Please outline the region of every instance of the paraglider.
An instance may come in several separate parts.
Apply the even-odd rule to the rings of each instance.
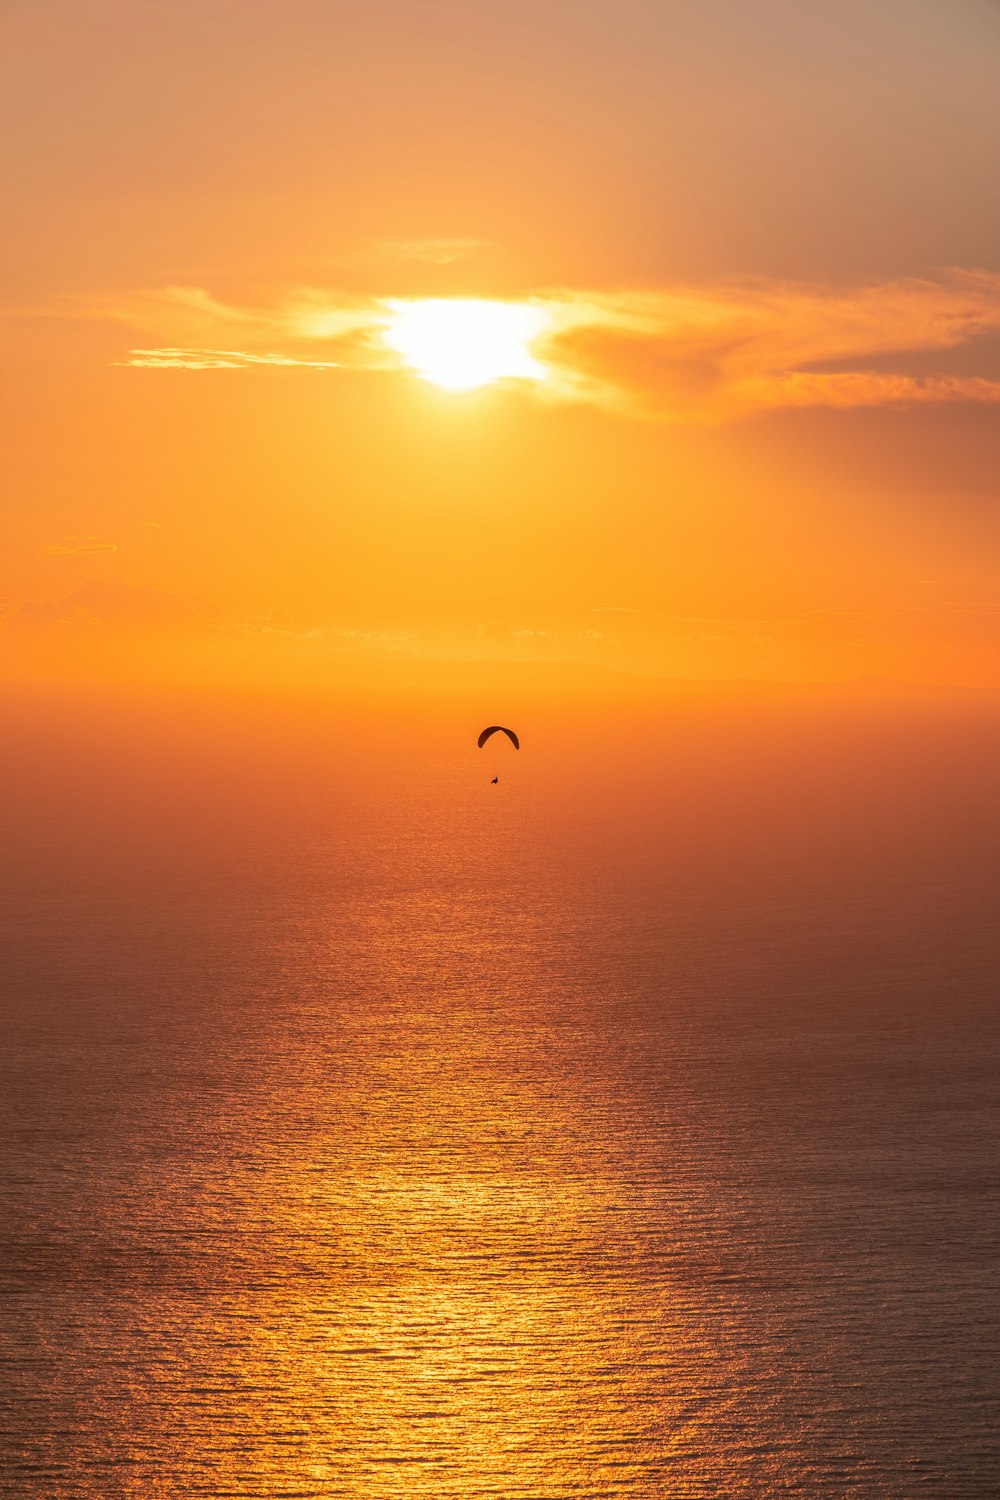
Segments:
[[[519,749],[519,741],[516,733],[512,730],[503,726],[497,725],[492,725],[482,730],[478,738],[478,745],[481,749],[486,742],[494,733],[501,732],[508,736],[513,744],[515,749]]]
[[[497,733],[502,733],[508,737],[516,750],[520,749],[518,736],[513,730],[500,725],[492,725],[483,729],[478,738],[478,747],[482,749],[491,736]],[[491,779],[491,785],[498,785],[499,778],[498,774]]]

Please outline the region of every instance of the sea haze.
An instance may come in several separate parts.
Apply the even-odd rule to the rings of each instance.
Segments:
[[[217,1496],[566,1500],[637,1497],[987,1500],[1000,1492],[997,976],[1000,971],[997,717],[963,707],[823,699],[560,706],[537,692],[522,704],[430,691],[388,704],[324,705],[12,701],[5,747],[3,998],[0,1056],[0,1494],[44,1500]],[[520,730],[523,750],[474,738],[498,717]]]

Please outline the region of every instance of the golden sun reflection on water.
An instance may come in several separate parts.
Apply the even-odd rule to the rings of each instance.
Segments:
[[[373,1178],[359,1180],[320,1211],[314,1202],[305,1209],[303,1238],[308,1242],[323,1221],[340,1226],[336,1262],[319,1305],[298,1308],[292,1323],[313,1330],[295,1352],[302,1406],[316,1413],[316,1393],[322,1391],[331,1427],[315,1426],[311,1472],[351,1496],[436,1494],[544,1496],[552,1494],[643,1493],[673,1448],[689,1448],[709,1400],[691,1400],[690,1368],[707,1356],[690,1327],[680,1327],[670,1316],[671,1289],[665,1278],[637,1285],[630,1270],[637,1203],[623,1204],[621,1183],[547,1177],[530,1182],[488,1168],[436,1177],[384,1168]]]
[[[655,1149],[663,1111],[630,1093],[634,1046],[610,1045],[609,1070],[587,1074],[593,1036],[559,1006],[544,959],[545,907],[491,915],[490,905],[437,904],[403,895],[382,930],[377,959],[366,942],[370,1004],[343,1007],[321,1053],[304,1058],[309,1127],[286,1162],[262,1177],[247,1222],[277,1222],[296,1251],[293,1272],[250,1315],[261,1325],[284,1329],[284,1348],[268,1347],[293,1382],[282,1405],[311,1413],[309,1433],[299,1437],[299,1460],[327,1494],[359,1497],[434,1496],[660,1495],[664,1473],[683,1455],[688,1482],[699,1468],[702,1429],[730,1400],[714,1369],[721,1326],[704,1325],[677,1265],[690,1227],[704,1212],[704,1192],[686,1166],[666,1182]],[[508,934],[506,962],[498,975],[490,934],[500,922]],[[370,913],[361,906],[358,933],[369,932]]]

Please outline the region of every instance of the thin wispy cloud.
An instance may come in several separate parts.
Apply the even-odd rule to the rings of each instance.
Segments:
[[[671,422],[721,422],[761,412],[813,408],[847,409],[953,403],[1000,403],[1000,358],[989,342],[1000,336],[1000,274],[956,270],[933,278],[838,286],[766,281],[628,291],[549,290],[527,295],[518,304],[538,312],[541,330],[531,343],[531,355],[544,370],[544,378],[522,381],[543,400],[595,404],[632,416]],[[296,291],[269,307],[227,307],[202,289],[172,287],[131,300],[117,316],[169,338],[164,344],[134,349],[122,363],[140,368],[237,369],[262,366],[401,371],[407,364],[384,337],[401,304],[399,297],[349,298],[313,288]],[[961,351],[961,369],[948,367],[953,351]]]
[[[48,546],[45,550],[48,555],[57,556],[65,556],[81,554],[108,553],[118,552],[117,544],[100,540],[95,534],[84,537],[71,536],[66,538],[61,542]]]
[[[388,259],[415,262],[430,265],[450,265],[470,258],[489,248],[489,242],[475,238],[426,238],[418,239],[382,240],[376,248]]]
[[[404,652],[416,649],[421,644],[414,633],[400,629],[384,629],[318,620],[306,615],[277,610],[255,615],[235,615],[213,602],[195,595],[128,583],[119,578],[92,579],[58,601],[25,603],[5,611],[0,600],[0,626],[20,636],[56,632],[61,638],[69,632],[123,634],[138,638],[187,639],[193,636],[220,642],[246,640],[298,643],[305,647],[323,647],[337,651],[375,651]]]
[[[121,366],[137,368],[163,368],[196,370],[219,369],[241,369],[256,366],[301,367],[320,369],[340,369],[340,362],[309,360],[274,353],[256,354],[244,351],[205,349],[189,349],[168,347],[157,349],[133,349],[127,359],[114,362]]]

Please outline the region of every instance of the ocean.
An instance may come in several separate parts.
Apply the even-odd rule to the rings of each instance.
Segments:
[[[777,705],[555,708],[537,694],[517,718],[523,748],[474,745],[490,706],[446,696],[379,707],[200,703],[138,710],[128,702],[14,703],[4,746],[3,977],[0,1046],[0,1494],[42,1500],[208,1496],[572,1500],[674,1497],[986,1500],[1000,1493],[999,1070],[1000,836],[997,717],[983,710],[899,703]]]

